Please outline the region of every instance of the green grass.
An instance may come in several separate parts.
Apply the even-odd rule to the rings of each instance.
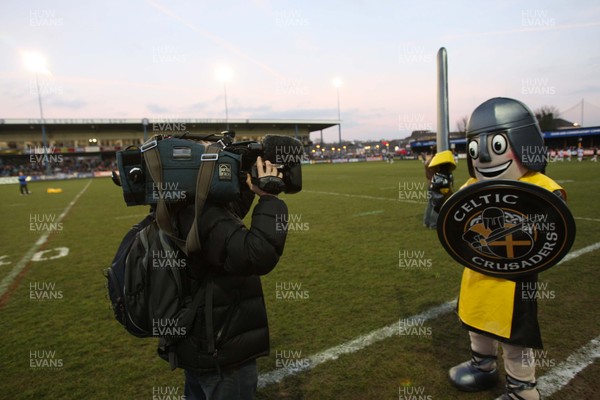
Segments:
[[[423,202],[399,202],[399,187],[420,187],[425,181],[422,162],[404,161],[393,164],[377,163],[308,166],[304,168],[304,191],[295,195],[282,195],[290,211],[305,229],[289,232],[284,256],[274,271],[262,279],[269,314],[272,355],[259,360],[259,373],[276,369],[276,351],[293,351],[306,357],[457,297],[461,270],[443,250],[434,231],[422,228]],[[0,390],[2,398],[121,399],[151,399],[154,387],[179,387],[182,394],[183,378],[181,371],[170,372],[168,365],[156,356],[155,340],[130,337],[114,319],[107,298],[102,270],[108,266],[124,233],[147,212],[145,207],[125,207],[120,190],[107,179],[95,179],[63,221],[63,229],[50,235],[42,250],[69,247],[68,257],[29,263],[0,310],[1,345]],[[455,391],[446,381],[446,369],[468,357],[468,338],[452,313],[426,323],[433,334],[422,336],[396,336],[258,391],[258,399],[398,399],[398,386],[409,383],[436,399],[488,399],[491,393],[465,394]],[[555,299],[540,301],[540,319],[548,357],[557,363],[598,335],[598,271],[595,251],[543,273],[540,278],[555,292]],[[32,196],[19,197],[17,185],[0,186],[3,221],[0,235],[3,245],[0,255],[10,265],[0,265],[0,277],[4,277],[33,245],[42,233],[30,230],[29,220],[32,214],[59,215],[89,181],[31,182]],[[597,219],[600,184],[596,163],[551,163],[547,174],[562,182],[569,195],[569,205],[576,217]],[[600,222],[577,218],[577,237],[573,250],[600,241]],[[30,283],[53,283],[63,294],[62,300],[30,301]],[[398,251],[423,251],[432,268],[399,269]],[[56,351],[56,359],[62,359],[62,368],[30,368],[30,351]],[[276,287],[284,282],[302,286],[300,290],[308,292],[304,299],[286,300],[276,298]],[[454,175],[457,187],[468,178],[464,161]],[[62,194],[46,194],[47,187],[62,187]],[[582,393],[594,393],[585,384]],[[492,395],[501,394],[500,385]]]

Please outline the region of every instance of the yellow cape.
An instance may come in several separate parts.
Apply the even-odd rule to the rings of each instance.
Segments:
[[[482,331],[507,339],[511,338],[516,285],[514,281],[488,276],[467,268],[463,270],[458,308],[458,316],[464,324]],[[530,171],[518,180],[539,186],[551,191],[560,191],[566,201],[566,192],[554,181],[541,173]],[[470,178],[460,189],[477,182],[477,178]]]

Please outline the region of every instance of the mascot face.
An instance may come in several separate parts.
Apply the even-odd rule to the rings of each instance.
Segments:
[[[472,138],[468,144],[468,154],[471,159],[476,179],[480,181],[484,180],[503,179],[517,180],[525,174],[528,170],[521,162],[516,154],[515,154],[505,133],[501,132],[491,132],[482,134]]]

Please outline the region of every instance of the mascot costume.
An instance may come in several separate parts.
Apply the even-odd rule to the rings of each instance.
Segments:
[[[486,275],[466,267],[463,272],[457,309],[461,323],[469,332],[472,356],[469,360],[449,369],[449,379],[460,390],[470,392],[483,391],[495,387],[499,379],[497,364],[498,344],[502,347],[506,379],[505,399],[538,400],[540,396],[536,387],[534,349],[542,349],[542,343],[537,314],[537,304],[534,297],[526,296],[523,287],[537,288],[537,273],[508,279]],[[521,181],[541,187],[555,194],[566,202],[566,193],[556,182],[544,175],[547,158],[542,134],[535,117],[529,108],[517,100],[506,98],[494,98],[485,102],[474,110],[467,125],[467,161],[470,178],[461,189],[481,181],[502,180]],[[481,227],[489,232],[488,239],[505,226],[504,214],[499,208],[488,207],[481,216]],[[450,196],[452,176],[437,172],[431,183],[437,187],[437,208]],[[466,231],[462,239],[480,246],[480,252],[491,251],[480,232]],[[435,165],[450,163],[448,170],[453,169],[452,161],[446,151],[437,154],[431,162]],[[529,157],[534,152],[538,157]]]

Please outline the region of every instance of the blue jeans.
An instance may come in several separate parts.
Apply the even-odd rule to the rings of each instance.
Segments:
[[[184,392],[186,400],[253,400],[257,389],[258,374],[257,371],[256,360],[253,360],[235,369],[222,371],[221,376],[217,373],[199,374],[192,371],[185,370],[185,385]]]

